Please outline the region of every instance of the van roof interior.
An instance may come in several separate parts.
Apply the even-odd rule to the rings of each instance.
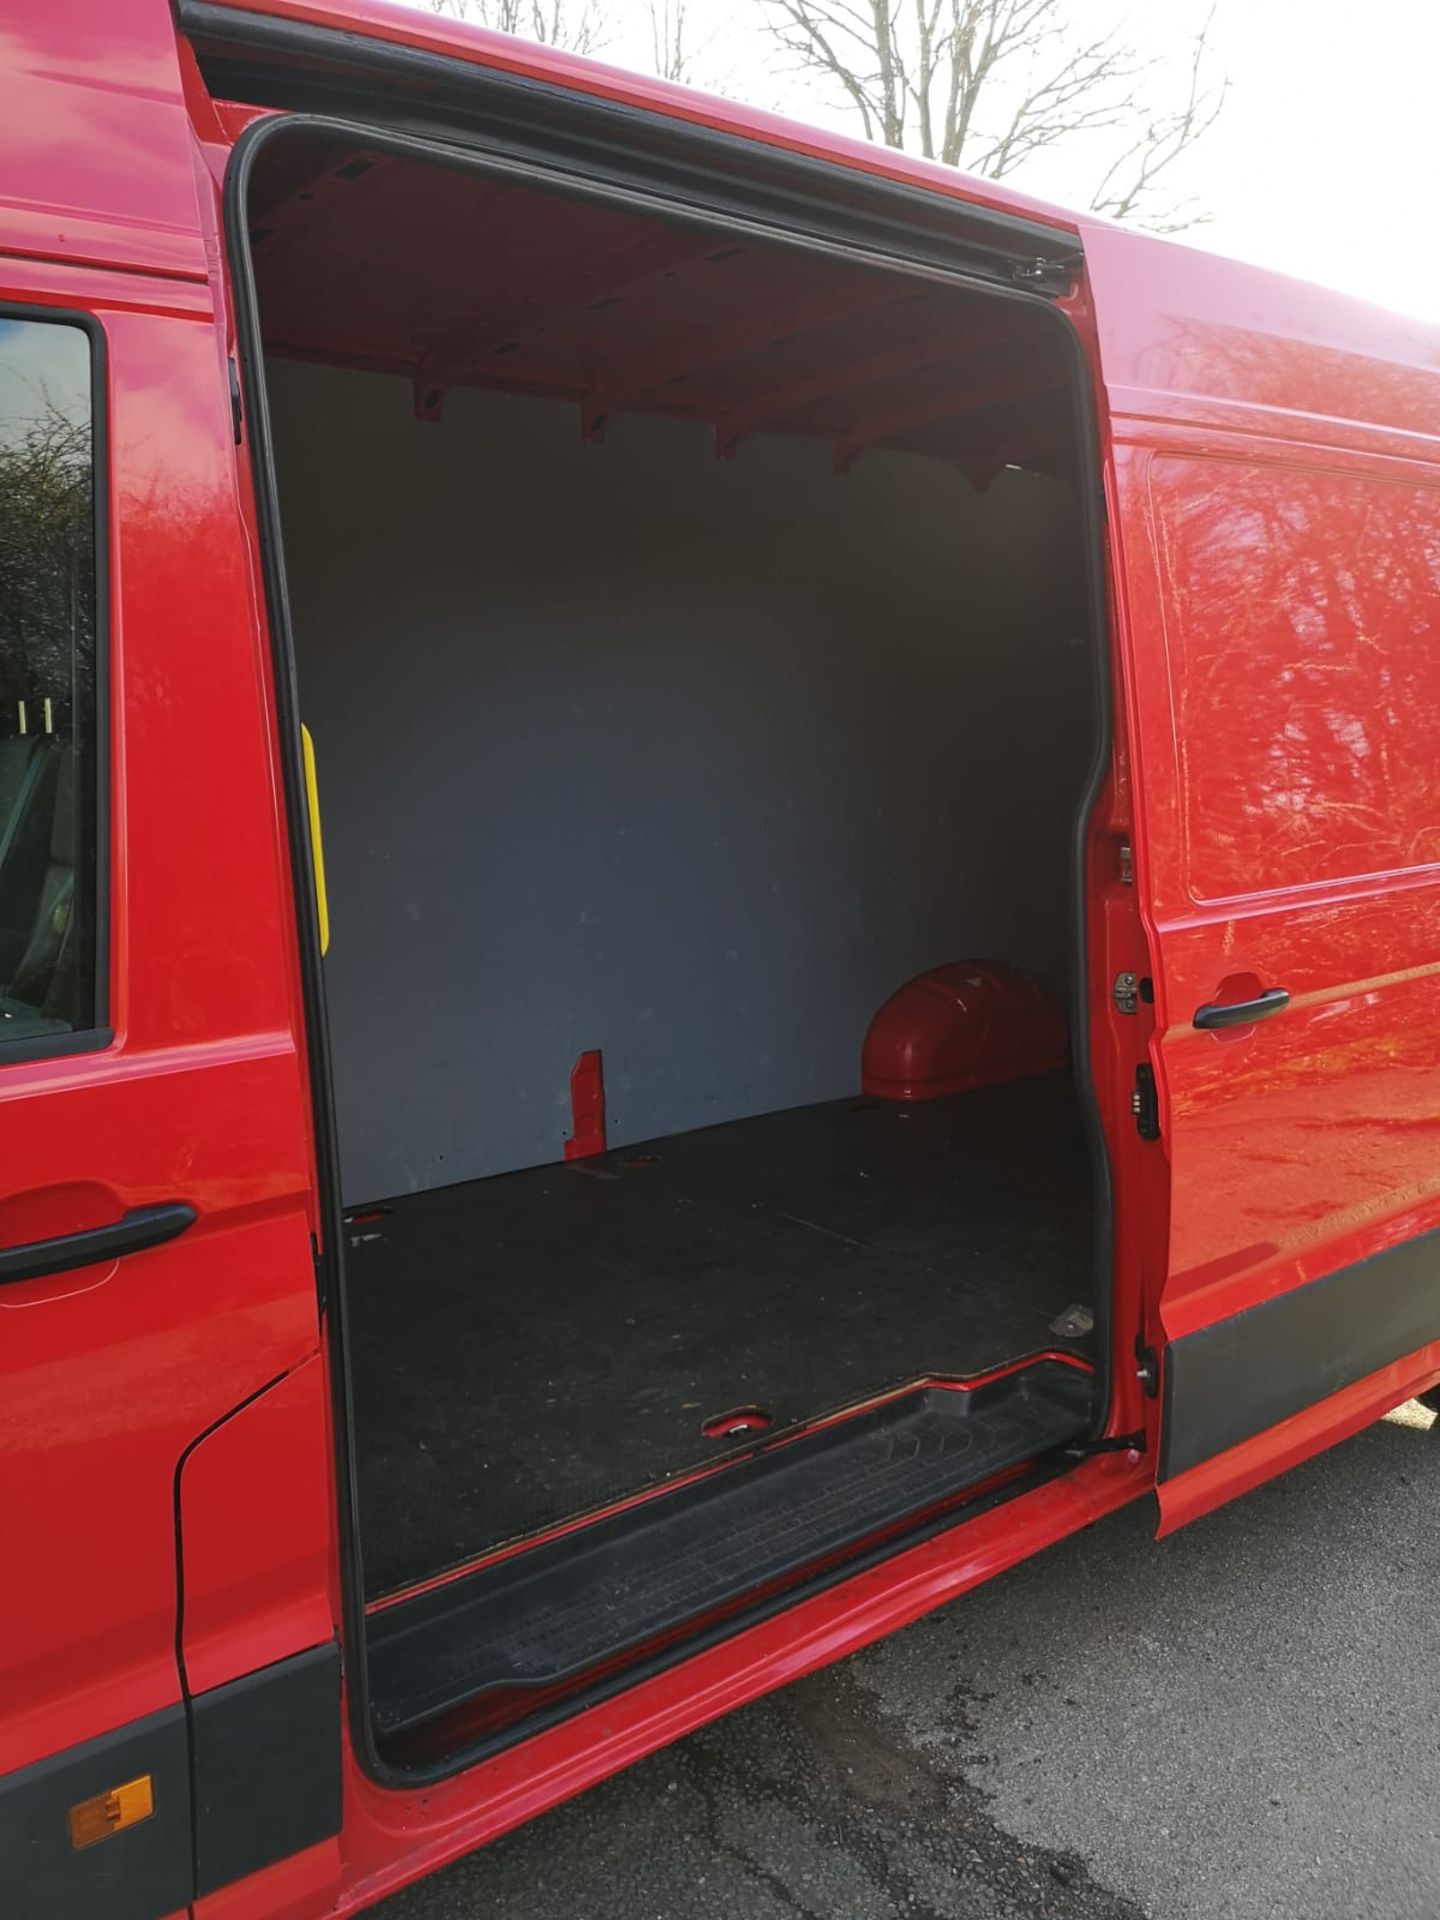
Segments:
[[[987,293],[758,238],[742,238],[601,202],[386,152],[298,136],[270,143],[256,166],[249,206],[251,249],[264,294],[266,352],[410,377],[421,417],[437,417],[449,387],[468,386],[573,402],[584,438],[597,439],[620,413],[645,413],[701,422],[714,430],[716,454],[731,458],[751,434],[778,431],[825,441],[841,474],[871,448],[916,453],[958,464],[981,487],[1007,464],[1055,474],[1073,470],[1075,429],[1068,368],[1046,315]]]

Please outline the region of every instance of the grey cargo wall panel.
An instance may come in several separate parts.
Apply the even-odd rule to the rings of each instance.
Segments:
[[[957,957],[1006,956],[1062,992],[1068,968],[1068,829],[1088,750],[1088,686],[1069,498],[1057,482],[1007,471],[984,497],[939,463],[878,453],[836,479],[824,447],[775,437],[746,442],[733,464],[716,461],[707,432],[687,423],[621,418],[600,447],[580,444],[576,409],[561,404],[458,391],[439,425],[416,422],[404,380],[282,363],[270,375],[304,714],[316,740],[333,924],[327,976],[346,1200],[426,1188],[557,1159],[569,1128],[568,1073],[582,1049],[603,1048],[612,1145],[856,1091],[862,1038],[876,1006],[914,972]]]

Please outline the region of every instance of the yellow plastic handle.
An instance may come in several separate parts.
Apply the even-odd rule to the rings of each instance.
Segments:
[[[303,761],[318,921],[319,940],[322,955],[328,952],[330,933],[321,821],[313,739],[308,727],[301,725]]]

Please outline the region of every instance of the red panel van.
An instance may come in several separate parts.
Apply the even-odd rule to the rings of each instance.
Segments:
[[[0,1532],[9,1550],[0,1687],[0,1901],[25,1920],[290,1920],[358,1909],[730,1708],[879,1637],[1122,1504],[1153,1492],[1170,1530],[1440,1381],[1440,334],[1342,298],[1034,203],[986,182],[373,0],[5,0],[0,14],[0,760]]]

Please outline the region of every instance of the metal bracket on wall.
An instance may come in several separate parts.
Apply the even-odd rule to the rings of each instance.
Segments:
[[[563,1146],[566,1162],[605,1153],[606,1149],[605,1104],[602,1052],[598,1049],[583,1051],[575,1062],[570,1079],[572,1118],[572,1133]]]

